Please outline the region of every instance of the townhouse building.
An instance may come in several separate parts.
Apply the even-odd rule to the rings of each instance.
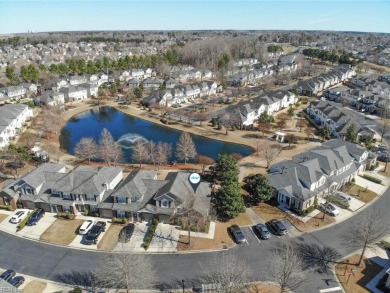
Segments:
[[[376,156],[360,145],[336,139],[325,142],[319,146],[296,155],[290,160],[285,160],[272,165],[269,170],[267,177],[274,190],[274,194],[280,204],[291,210],[304,211],[325,196],[337,190],[345,184],[349,182],[359,174],[363,173],[365,169],[375,164],[376,160]]]

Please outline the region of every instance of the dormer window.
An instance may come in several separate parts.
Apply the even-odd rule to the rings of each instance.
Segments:
[[[164,198],[161,202],[161,207],[166,208],[170,207],[169,206],[169,201],[165,199]]]
[[[128,203],[127,202],[125,197],[117,197],[117,203],[124,204]]]

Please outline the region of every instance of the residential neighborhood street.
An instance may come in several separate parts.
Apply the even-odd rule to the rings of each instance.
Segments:
[[[76,271],[81,272],[99,268],[102,252],[92,252],[49,245],[13,236],[0,231],[0,267],[11,268],[19,272],[37,277],[56,281],[62,280],[67,276],[71,277],[72,272]],[[390,204],[390,190],[388,189],[378,200],[353,217],[337,225],[311,233],[305,233],[298,237],[291,235],[283,236],[278,239],[274,234],[269,241],[258,241],[249,227],[244,230],[249,240],[247,244],[238,245],[230,251],[235,254],[241,259],[245,259],[253,269],[253,280],[267,280],[267,268],[270,260],[269,256],[273,248],[281,241],[292,239],[299,245],[307,245],[311,248],[328,246],[337,250],[342,257],[354,251],[343,243],[342,236],[351,226],[354,221],[358,221],[368,210],[374,209],[383,216],[383,221],[390,221],[390,212],[388,208]],[[173,283],[177,280],[185,279],[189,280],[196,277],[200,263],[204,262],[210,257],[210,253],[230,253],[226,252],[221,252],[178,254],[166,254],[150,255],[158,273],[160,283]],[[320,292],[325,289],[339,286],[331,273],[319,273],[316,269],[312,268],[306,272],[307,277],[306,282],[301,292]]]

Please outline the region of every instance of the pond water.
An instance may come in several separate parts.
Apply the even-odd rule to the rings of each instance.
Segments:
[[[170,161],[177,160],[175,156],[175,146],[180,137],[181,131],[173,129],[125,114],[112,107],[100,107],[76,115],[70,119],[63,129],[60,138],[61,146],[71,154],[74,154],[74,148],[78,141],[83,137],[93,137],[97,142],[103,128],[107,128],[111,133],[118,145],[122,146],[124,153],[125,161],[131,163],[132,146],[139,139],[146,141],[152,140],[156,142],[160,141],[172,144],[173,152]],[[198,154],[213,158],[214,160],[218,158],[218,154],[226,154],[237,153],[243,156],[247,156],[253,153],[253,149],[247,146],[210,139],[195,135],[192,136]]]

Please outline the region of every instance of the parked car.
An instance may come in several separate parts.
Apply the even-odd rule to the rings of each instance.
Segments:
[[[256,228],[260,235],[262,239],[268,239],[272,236],[271,235],[269,231],[265,225],[263,224],[259,224],[255,226],[257,227]]]
[[[28,227],[29,226],[36,225],[40,219],[44,216],[45,212],[43,209],[38,209],[34,211],[27,222]]]
[[[20,210],[18,211],[11,217],[10,222],[13,223],[19,223],[27,217],[29,213],[29,210],[25,209],[27,210]]]
[[[129,242],[133,234],[135,227],[135,225],[131,223],[121,229],[119,236],[119,242],[124,243],[125,243]]]
[[[390,154],[388,153],[383,152],[381,153],[380,153],[377,159],[380,161],[385,162],[390,162]]]
[[[90,219],[86,220],[80,227],[79,230],[79,234],[84,235],[88,233],[96,222],[94,220]]]
[[[269,222],[269,226],[274,230],[277,235],[285,235],[287,234],[287,230],[283,223],[280,221],[276,219],[273,219]]]
[[[11,270],[8,270],[4,272],[0,275],[0,279],[2,279],[6,281],[8,281],[12,279],[16,274],[15,271]]]
[[[338,191],[333,195],[336,197],[344,201],[349,202],[351,201],[351,197],[348,195],[342,192]]]
[[[233,237],[237,244],[238,243],[242,243],[246,242],[246,240],[245,236],[242,231],[238,225],[232,225],[229,229],[229,230]]]
[[[86,244],[97,244],[97,240],[101,233],[105,231],[106,223],[107,222],[101,221],[97,221],[99,222],[95,223],[88,233],[85,239]]]
[[[339,211],[333,204],[329,203],[321,203],[319,206],[319,208],[323,211],[324,211],[328,214],[335,217],[340,213]]]
[[[10,284],[17,288],[18,288],[25,282],[25,278],[22,276],[18,276],[16,277],[15,277],[9,281]]]

